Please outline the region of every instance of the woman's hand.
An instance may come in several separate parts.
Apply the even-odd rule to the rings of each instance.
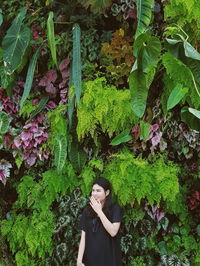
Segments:
[[[90,204],[94,211],[98,214],[102,211],[102,206],[99,200],[96,200],[92,195],[90,199]]]

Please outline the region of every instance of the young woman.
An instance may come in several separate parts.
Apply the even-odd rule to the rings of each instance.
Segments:
[[[120,225],[122,218],[120,210],[120,207],[112,202],[111,193],[111,186],[108,180],[103,178],[99,178],[93,183],[91,195],[90,199],[90,203],[86,206],[82,214],[81,221],[80,219],[81,237],[79,248],[77,262],[77,266],[121,266],[121,258],[120,245],[118,233]]]

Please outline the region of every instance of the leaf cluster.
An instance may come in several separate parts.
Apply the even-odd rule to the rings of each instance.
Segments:
[[[168,202],[173,202],[176,196],[179,192],[179,188],[178,177],[179,168],[175,165],[169,162],[165,164],[163,157],[158,158],[158,159],[151,163],[146,160],[139,158],[134,158],[133,154],[126,150],[124,150],[119,153],[112,155],[111,159],[107,166],[103,175],[109,179],[112,183],[115,194],[117,194],[119,200],[122,205],[124,205],[128,203],[132,204],[136,201],[140,203],[141,199],[145,199],[152,205],[155,203],[159,204],[161,200]]]
[[[90,134],[92,138],[96,138],[99,126],[104,133],[108,133],[110,137],[115,133],[117,133],[128,127],[132,124],[134,120],[134,116],[130,106],[130,90],[118,90],[113,86],[107,86],[105,78],[99,78],[93,81],[89,81],[84,83],[84,90],[82,99],[78,107],[77,112],[78,121],[77,130],[78,138],[80,139]]]

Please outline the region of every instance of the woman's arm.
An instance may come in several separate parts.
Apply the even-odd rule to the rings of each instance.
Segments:
[[[85,249],[85,231],[82,230],[81,233],[81,238],[79,246],[77,261],[77,266],[84,266],[84,264],[82,262],[83,256]]]
[[[120,222],[112,223],[111,223],[103,212],[102,210],[98,212],[98,215],[103,225],[106,230],[112,237],[116,236],[117,232],[118,233],[120,226]]]
[[[91,197],[90,202],[90,204],[93,209],[98,215],[104,227],[109,234],[113,237],[118,233],[120,225],[120,222],[112,223],[110,222],[102,210],[102,206],[100,202],[94,199],[94,197]]]

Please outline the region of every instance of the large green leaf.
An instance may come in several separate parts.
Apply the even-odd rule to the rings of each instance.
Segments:
[[[152,8],[154,3],[154,0],[138,0],[136,1],[137,9],[137,20],[138,18],[137,24],[137,28],[136,32],[135,37],[136,38],[142,33],[147,30],[148,25],[150,24],[152,12]]]
[[[14,72],[21,63],[26,50],[29,44],[30,40],[31,33],[29,28],[25,27],[23,27],[23,21],[25,17],[26,13],[26,8],[22,8],[17,16],[14,20],[11,26],[8,30],[7,33],[4,38],[2,43],[3,51],[3,57],[7,72],[10,74]]]
[[[81,172],[86,162],[87,158],[86,153],[79,147],[78,142],[73,141],[71,146],[71,150],[69,152],[69,158],[75,170],[79,173]]]
[[[188,111],[198,118],[200,119],[200,111],[193,108],[190,108],[189,106]],[[199,120],[199,122],[200,122],[200,121]]]
[[[185,54],[186,56],[191,58],[193,59],[200,60],[200,53],[198,53],[198,52],[189,42],[185,41],[183,42],[184,46]]]
[[[47,35],[50,49],[52,58],[53,61],[56,66],[58,65],[57,62],[56,47],[55,36],[54,31],[53,12],[50,12],[47,20]]]
[[[61,172],[66,162],[67,152],[67,140],[66,136],[62,135],[58,135],[55,139],[54,152],[54,163],[56,167],[58,172]]]
[[[20,101],[20,108],[22,108],[25,101],[29,95],[31,88],[34,75],[36,65],[38,57],[39,57],[39,53],[40,49],[37,49],[37,50],[31,59],[28,70],[26,78],[25,86],[24,87],[24,91],[22,97]]]
[[[192,108],[191,109],[190,107],[190,111],[188,107],[183,107],[181,110],[181,120],[187,124],[190,128],[200,132],[200,120],[197,115],[199,115],[199,113],[195,112],[195,116],[193,111],[194,110],[196,109],[191,110]]]
[[[180,84],[177,84],[175,88],[174,88],[169,96],[167,103],[167,110],[170,110],[171,109],[180,102],[187,93],[188,93],[189,89],[184,87]]]
[[[138,71],[133,71],[129,76],[129,85],[131,93],[131,106],[134,113],[140,118],[142,117],[145,111],[146,107],[146,102],[148,94],[148,89],[146,79],[146,74],[143,73]]]
[[[148,32],[146,33],[144,33],[139,36],[134,43],[133,49],[133,53],[134,55],[137,59],[137,67],[134,68],[137,69],[144,71],[142,72],[146,72],[148,67],[154,63],[156,61],[157,61],[160,56],[161,50],[161,44],[158,38],[154,36],[150,36],[152,35]]]
[[[72,80],[73,84],[75,87],[75,91],[76,101],[77,105],[78,105],[80,101],[81,91],[81,82],[82,78],[81,69],[81,54],[80,39],[81,33],[80,28],[78,24],[74,24],[73,27],[73,51],[72,70]]]
[[[6,133],[7,133],[8,129],[9,129],[10,119],[8,114],[2,111],[0,113],[0,134],[2,135]]]
[[[122,143],[125,143],[131,140],[133,138],[129,135],[130,129],[127,129],[125,130],[118,135],[111,141],[110,145],[114,146],[118,145]]]

